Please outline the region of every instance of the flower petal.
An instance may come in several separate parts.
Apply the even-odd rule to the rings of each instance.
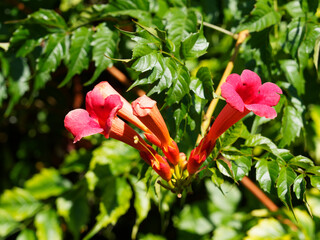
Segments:
[[[86,99],[86,106],[87,110],[92,118],[94,118],[98,121],[100,125],[105,131],[105,135],[108,139],[108,136],[112,123],[113,120],[119,110],[123,105],[123,104],[119,96],[120,95],[111,95],[106,98],[104,98],[99,89],[100,88],[94,88],[92,91],[88,92]]]
[[[231,74],[227,77],[226,82],[230,84],[235,88],[241,83],[241,79],[240,75],[234,73],[232,74]]]
[[[242,112],[244,111],[244,103],[241,97],[236,91],[233,85],[228,82],[230,81],[226,82],[221,86],[221,96],[225,98],[227,103],[228,103],[233,107],[239,111]]]
[[[241,97],[244,103],[249,104],[253,103],[254,100],[258,94],[258,90],[261,85],[261,80],[259,76],[255,73],[249,70],[244,70],[241,75],[241,84],[239,84],[235,90],[236,90]]]
[[[88,112],[86,110],[82,109],[76,109],[71,111],[66,115],[66,116],[64,120],[64,124],[67,130],[72,133],[75,138],[74,143],[78,141],[83,137],[84,137],[98,133],[100,133],[104,131],[104,129],[100,127],[100,125],[94,119],[90,117]]]
[[[270,82],[265,83],[259,87],[259,94],[256,99],[255,102],[260,104],[264,104],[269,106],[273,106],[277,105],[280,99],[280,94],[282,94],[282,90],[275,84]]]
[[[153,100],[145,95],[143,95],[132,102],[132,106],[133,112],[135,116],[143,117],[149,115],[151,111],[154,106],[156,105],[156,101]]]
[[[262,104],[247,104],[249,105],[245,105],[247,109],[253,112],[257,115],[261,117],[265,117],[271,119],[275,118],[277,115],[276,111],[272,107]]]

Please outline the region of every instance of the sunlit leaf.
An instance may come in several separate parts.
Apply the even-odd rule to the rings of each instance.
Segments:
[[[206,39],[203,35],[202,33],[193,33],[191,34],[181,42],[181,47],[180,49],[182,57],[186,59],[191,58],[197,58],[201,56],[206,53],[207,47],[208,49],[209,44]]]
[[[37,239],[36,236],[35,232],[33,230],[25,228],[25,229],[22,230],[19,234],[17,238],[17,240],[35,240]]]
[[[19,227],[19,223],[7,212],[0,208],[0,237],[5,237],[7,236],[13,231]]]
[[[42,204],[33,197],[35,196],[32,195],[27,191],[23,189],[19,188],[14,188],[11,190],[5,190],[3,194],[1,195],[0,200],[0,209],[8,213],[14,219],[18,221],[21,221],[27,218],[34,216],[34,214],[38,211]]]
[[[240,30],[248,29],[250,32],[260,31],[266,28],[278,23],[280,21],[280,17],[281,17],[280,13],[275,11],[272,5],[271,1],[262,0],[258,0],[255,6],[255,7],[248,18],[240,25]]]
[[[92,30],[86,27],[82,27],[75,30],[71,38],[70,57],[70,61],[68,64],[68,74],[60,85],[61,86],[62,86],[69,82],[71,79],[75,74],[79,74],[84,70],[88,68],[89,63],[90,59],[91,49],[90,44],[92,40]]]
[[[93,83],[106,68],[112,66],[113,63],[111,59],[107,58],[108,57],[112,58],[115,57],[115,53],[117,49],[117,45],[119,40],[119,37],[116,31],[113,31],[109,28],[103,23],[102,23],[97,26],[96,32],[93,35],[93,39],[91,43],[92,48],[93,46],[92,53],[92,59],[94,60],[96,68],[94,73],[92,77],[86,84],[88,84]]]
[[[292,168],[288,167],[282,167],[281,169],[276,183],[278,196],[282,201],[288,208],[292,209],[292,202],[291,191],[291,187],[293,184],[296,177],[296,173],[294,172]]]
[[[241,157],[233,161],[229,161],[231,162],[231,169],[233,173],[235,180],[237,181],[241,180],[244,176],[247,176],[251,168],[252,162],[252,161],[251,157],[241,156]]]
[[[311,185],[319,190],[320,190],[320,176],[316,176],[312,175],[313,176],[309,176],[311,181]]]
[[[303,126],[303,123],[302,118],[298,111],[292,106],[287,105],[284,109],[284,112],[282,122],[282,126],[281,130],[282,138],[279,144],[279,147],[283,147],[288,145],[295,140],[296,137],[298,137]]]
[[[200,67],[196,75],[197,78],[193,79],[192,80],[190,84],[190,90],[191,90],[199,97],[203,99],[207,99],[209,102],[212,98],[213,94],[213,83],[210,71],[207,67]]]
[[[276,161],[268,161],[264,159],[260,159],[257,163],[255,167],[256,167],[256,175],[257,181],[258,181],[261,188],[265,191],[269,193],[274,188],[276,180],[279,174],[280,169]]]
[[[41,240],[45,240],[52,239],[58,240],[62,239],[62,231],[57,213],[52,209],[48,209],[42,211],[36,215],[35,219],[35,223],[37,239]]]
[[[298,200],[299,199],[304,199],[304,195],[306,190],[306,182],[304,178],[304,174],[301,174],[294,180],[293,189]]]
[[[69,180],[65,179],[60,175],[58,171],[52,168],[49,169],[43,168],[40,173],[36,174],[30,179],[25,182],[25,186],[28,191],[37,199],[46,199],[52,196],[57,196],[69,189],[70,189],[71,185],[71,183]]]
[[[246,239],[250,240],[261,239],[285,239],[286,233],[286,231],[279,221],[273,218],[269,218],[267,219],[263,219],[259,220],[257,225],[254,226],[247,232],[248,236]]]
[[[291,165],[304,168],[304,169],[308,169],[310,167],[314,166],[314,164],[312,160],[306,157],[300,155],[298,156],[297,156],[293,158],[289,161],[289,165]]]
[[[64,20],[56,11],[52,10],[45,9],[41,9],[29,15],[28,18],[27,22],[29,23],[30,22],[45,26],[50,29],[57,28],[56,32],[57,31],[59,31],[66,30],[67,26]]]

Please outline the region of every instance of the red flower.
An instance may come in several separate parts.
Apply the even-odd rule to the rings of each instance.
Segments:
[[[217,138],[233,125],[241,119],[251,111],[259,116],[274,119],[277,115],[276,111],[271,107],[274,106],[279,102],[282,91],[276,84],[268,82],[261,85],[261,79],[257,74],[249,70],[244,70],[240,76],[237,74],[233,74],[229,75],[225,83],[221,87],[221,94],[226,100],[227,104],[219,114],[211,127],[209,132],[196,148],[191,152],[188,163],[187,168],[190,174],[195,173],[214,148]]]
[[[156,137],[156,138],[160,140],[160,144],[156,142],[147,134],[145,135],[149,141],[160,147],[168,159],[173,165],[177,165],[180,159],[179,154],[179,150],[177,145],[173,139],[171,138],[165,122],[157,106],[155,101],[145,95],[141,97],[132,102],[133,114],[139,118],[148,128]]]

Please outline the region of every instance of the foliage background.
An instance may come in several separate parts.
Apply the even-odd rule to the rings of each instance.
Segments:
[[[318,239],[320,235],[320,192],[319,162],[320,158],[320,117],[318,61],[320,34],[318,1],[288,1],[280,0],[236,1],[136,0],[86,1],[82,0],[14,1],[5,0],[0,2],[0,64],[0,105],[2,114],[0,132],[0,172],[0,238],[17,239],[150,239]],[[195,145],[203,114],[234,50],[235,40],[230,36],[203,25],[202,21],[214,24],[235,33],[248,28],[251,36],[241,46],[232,72],[240,73],[246,68],[258,73],[262,80],[275,82],[285,91],[277,108],[278,117],[271,121],[250,115],[225,134],[211,159],[216,159],[219,152],[233,161],[232,173],[219,161],[214,161],[193,185],[193,194],[177,199],[175,195],[160,188],[153,173],[146,169],[135,150],[113,140],[105,140],[100,136],[93,136],[73,145],[71,137],[63,127],[64,115],[73,108],[84,107],[85,94],[98,82],[107,80],[130,101],[136,98],[137,88],[127,92],[128,85],[118,82],[119,77],[105,68],[115,66],[133,83],[156,99],[170,130],[181,150],[188,153]],[[238,182],[246,174],[260,186],[280,208],[279,213],[271,213]],[[296,227],[279,220],[290,218]],[[216,115],[224,104],[221,100],[214,115]],[[310,216],[304,204],[305,199],[309,204]],[[117,61],[106,58],[104,54],[112,58],[125,60]],[[295,218],[286,206],[295,211]]]

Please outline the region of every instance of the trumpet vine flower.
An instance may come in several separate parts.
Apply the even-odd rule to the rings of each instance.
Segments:
[[[160,140],[160,146],[163,152],[168,159],[173,165],[178,165],[180,158],[179,151],[178,147],[176,143],[170,136],[168,129],[155,101],[145,95],[141,97],[132,102],[133,114],[139,118],[150,130],[156,137],[156,138]],[[149,141],[157,145],[149,135],[146,135]]]
[[[222,134],[229,128],[245,116],[251,111],[259,116],[271,119],[275,118],[277,115],[275,109],[271,107],[274,106],[279,102],[282,91],[276,84],[268,82],[261,85],[261,79],[257,74],[249,70],[244,70],[240,76],[237,74],[233,74],[229,75],[225,82],[221,87],[221,95],[225,98],[227,103],[226,105],[219,114],[211,127],[209,132],[195,149],[191,153],[187,167],[189,173],[191,174],[195,173],[206,159],[213,149],[218,138]]]

